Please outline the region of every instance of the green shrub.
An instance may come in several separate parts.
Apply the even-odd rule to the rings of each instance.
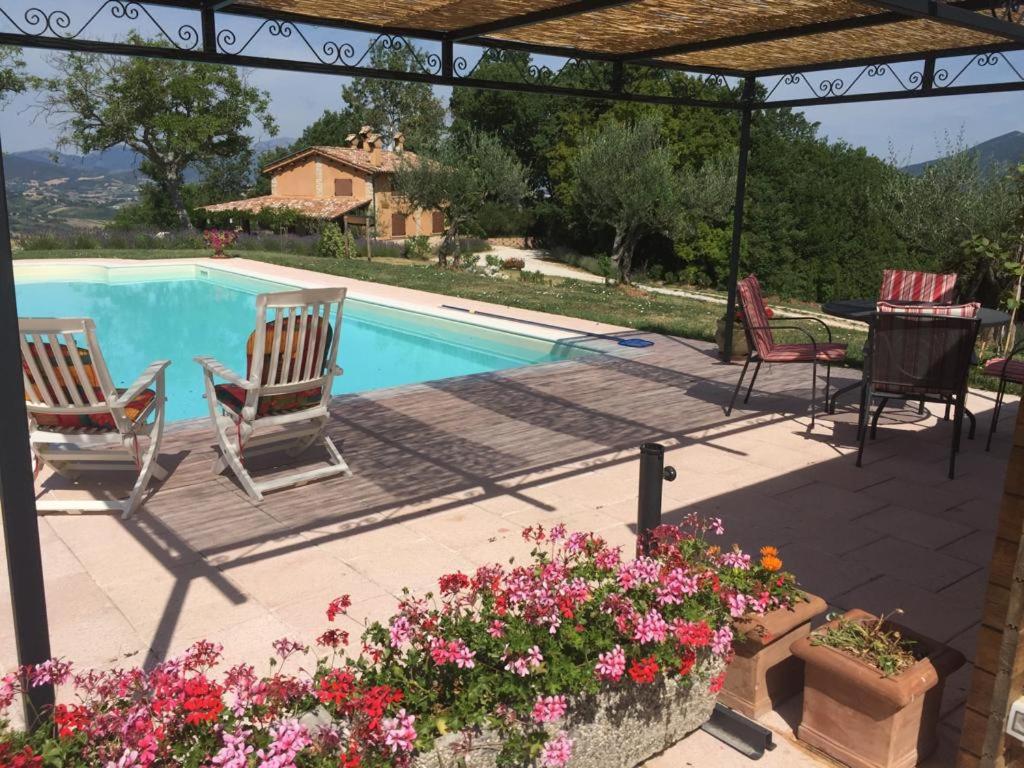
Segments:
[[[507,268],[504,263],[508,260],[503,260],[501,257],[494,254],[485,254],[485,262],[488,267],[495,269]]]
[[[519,277],[521,281],[529,283],[535,283],[544,284],[546,281],[544,274],[539,271],[530,271],[524,270],[519,272]]]
[[[422,235],[408,237],[404,244],[404,257],[413,260],[427,260],[431,258],[431,251],[429,237]]]
[[[463,237],[458,242],[458,253],[461,255],[479,253],[491,250],[490,244],[485,240],[474,237]]]
[[[664,277],[664,267],[660,264],[650,264],[646,270],[646,275],[648,279],[654,282],[661,281]]]
[[[329,222],[323,226],[317,243],[316,252],[317,256],[323,258],[339,259],[349,257],[349,255],[346,251],[345,237],[340,227],[334,222]]]

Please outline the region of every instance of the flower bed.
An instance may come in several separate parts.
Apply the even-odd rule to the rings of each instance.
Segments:
[[[72,692],[34,733],[0,732],[0,765],[127,768],[156,765],[239,768],[437,766],[464,760],[468,766],[633,765],[680,739],[708,718],[732,651],[733,619],[790,603],[797,591],[775,554],[756,562],[736,548],[724,552],[707,541],[708,533],[722,534],[720,522],[689,518],[682,527],[656,530],[647,555],[629,561],[593,534],[569,533],[562,527],[529,529],[523,534],[536,545],[530,563],[481,567],[472,575],[457,573],[441,576],[437,595],[405,596],[391,620],[367,626],[358,653],[345,653],[349,635],[337,626],[318,637],[319,657],[300,643],[285,639],[273,643],[278,658],[271,674],[260,677],[250,664],[215,673],[221,649],[205,641],[151,670],[73,673],[69,664],[56,660],[6,676],[0,686],[0,705],[6,710],[23,687],[51,683],[72,686]],[[327,607],[332,623],[350,607],[344,596]]]

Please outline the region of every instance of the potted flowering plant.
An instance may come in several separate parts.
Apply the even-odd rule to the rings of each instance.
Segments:
[[[803,664],[789,649],[796,640],[809,634],[812,620],[827,609],[824,599],[800,590],[793,575],[782,570],[783,563],[775,546],[761,547],[759,559],[748,558],[745,567],[734,572],[736,595],[730,602],[730,611],[735,620],[736,640],[734,644],[734,654],[720,697],[724,704],[746,716],[757,720],[780,703],[799,693],[803,687]]]
[[[936,732],[945,679],[965,663],[963,655],[947,646],[909,631],[888,619],[854,609],[838,617],[793,645],[793,653],[807,663],[802,717],[797,737],[853,768],[909,768],[930,755],[937,743]]]
[[[271,674],[261,677],[246,663],[214,675],[221,649],[205,641],[151,670],[73,673],[69,664],[56,660],[21,670],[0,680],[0,706],[6,711],[17,693],[34,684],[72,684],[75,703],[58,705],[34,733],[15,732],[0,721],[0,765],[49,766],[72,768],[101,765],[196,766],[302,765],[311,768],[397,768],[515,766],[623,768],[636,765],[684,737],[709,719],[732,651],[734,607],[775,604],[750,591],[749,557],[734,548],[724,552],[709,543],[708,534],[722,535],[720,520],[702,521],[693,516],[680,527],[659,527],[643,555],[629,561],[593,533],[570,533],[562,526],[528,529],[523,535],[535,545],[529,562],[482,566],[473,573],[442,575],[436,596],[405,594],[394,617],[365,627],[360,653],[345,653],[349,635],[336,626],[318,637],[319,659],[301,661],[311,650],[291,639],[273,643],[278,659]],[[341,596],[327,607],[330,622],[348,610],[351,600]]]
[[[225,249],[231,247],[237,240],[238,234],[233,230],[209,229],[204,231],[203,236],[206,243],[213,250],[214,254],[213,258],[230,258],[225,253]]]
[[[747,356],[749,349],[744,325],[745,317],[742,309],[736,309],[732,334],[732,359],[739,359]],[[725,355],[725,340],[727,315],[722,317],[717,321],[715,338],[720,354]],[[768,318],[773,317],[773,312],[769,307],[765,307]]]

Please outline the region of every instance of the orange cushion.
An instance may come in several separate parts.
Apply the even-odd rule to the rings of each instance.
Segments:
[[[84,387],[91,387],[96,391],[99,387],[99,381],[88,350],[83,348],[76,348],[80,364],[87,380],[82,382],[75,364],[71,349],[65,344],[57,345],[71,380],[70,382],[65,381],[52,345],[46,344],[38,344],[33,342],[27,345],[34,364],[41,376],[45,377],[42,353],[44,353],[69,401],[73,402],[69,392],[69,386],[75,387],[84,403],[85,400]],[[31,386],[38,390],[41,385],[46,387],[49,395],[55,402],[57,398],[52,387],[45,382],[36,382],[28,362],[23,357],[22,362],[23,371]],[[26,391],[26,400],[33,401],[30,391]]]
[[[100,413],[83,415],[36,413],[33,417],[37,425],[44,428],[99,429],[107,431],[116,431],[116,424],[111,413]],[[133,422],[137,421],[142,414],[156,396],[155,391],[147,389],[143,391],[129,403],[125,410],[126,416]],[[98,400],[103,401],[104,395],[100,389],[95,387],[94,391]],[[126,390],[120,389],[117,394],[123,394]]]
[[[275,381],[284,381],[286,375],[290,379],[298,364],[298,371],[305,370],[310,354],[315,354],[313,347],[318,339],[323,318],[318,316],[314,319],[306,319],[304,348],[301,360],[296,360],[301,330],[301,320],[297,321],[292,335],[291,358],[287,372],[283,372],[284,361],[283,357],[288,344],[287,335],[287,327],[282,320],[282,337],[279,348],[281,356],[278,373]],[[275,323],[269,320],[265,327],[265,334],[261,383],[266,384],[270,379],[270,357],[273,351],[275,331]],[[314,366],[314,376],[320,376],[325,369],[333,335],[333,328],[328,324],[323,354],[325,359],[319,362],[319,366]],[[256,336],[255,330],[248,338],[246,347],[247,365],[246,377],[251,376]]]
[[[322,388],[318,387],[312,389],[291,393],[261,397],[258,402],[257,409],[257,416],[277,415],[311,408],[320,404],[322,395]],[[216,385],[215,390],[218,402],[236,414],[240,414],[245,404],[246,398],[246,392],[242,387],[231,384]]]

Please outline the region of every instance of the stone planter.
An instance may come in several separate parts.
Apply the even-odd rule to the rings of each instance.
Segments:
[[[745,333],[742,322],[737,321],[733,327],[732,359],[741,359],[747,356],[749,350]],[[725,328],[726,322],[725,318],[720,318],[717,322],[715,338],[720,354],[724,355],[725,349]]]
[[[922,654],[920,661],[896,676],[886,678],[876,669],[833,648],[812,645],[809,638],[798,639],[791,649],[806,665],[802,720],[797,732],[799,739],[854,768],[910,768],[933,752],[937,742],[936,730],[945,679],[966,661],[960,652],[891,623],[916,644],[915,650]],[[877,622],[877,617],[860,610],[846,612],[846,618]]]
[[[565,721],[553,724],[552,733],[564,729],[575,742],[570,768],[632,768],[670,747],[704,724],[711,716],[718,695],[709,690],[711,679],[724,672],[724,662],[716,659],[696,667],[688,679],[692,684],[687,685],[674,679],[645,686],[624,682],[597,695],[573,701]],[[459,734],[449,734],[438,740],[434,751],[418,755],[413,762],[414,768],[494,768],[501,743],[497,734],[485,731],[474,738],[469,752],[464,754],[453,748],[463,740]]]
[[[730,665],[720,699],[723,704],[750,718],[760,718],[779,704],[799,693],[803,689],[804,663],[792,654],[790,648],[795,641],[808,636],[812,620],[827,609],[825,601],[815,595],[805,594],[806,601],[798,603],[791,609],[778,609],[762,616],[752,616],[736,622],[737,634],[744,636],[734,644],[735,656]]]

